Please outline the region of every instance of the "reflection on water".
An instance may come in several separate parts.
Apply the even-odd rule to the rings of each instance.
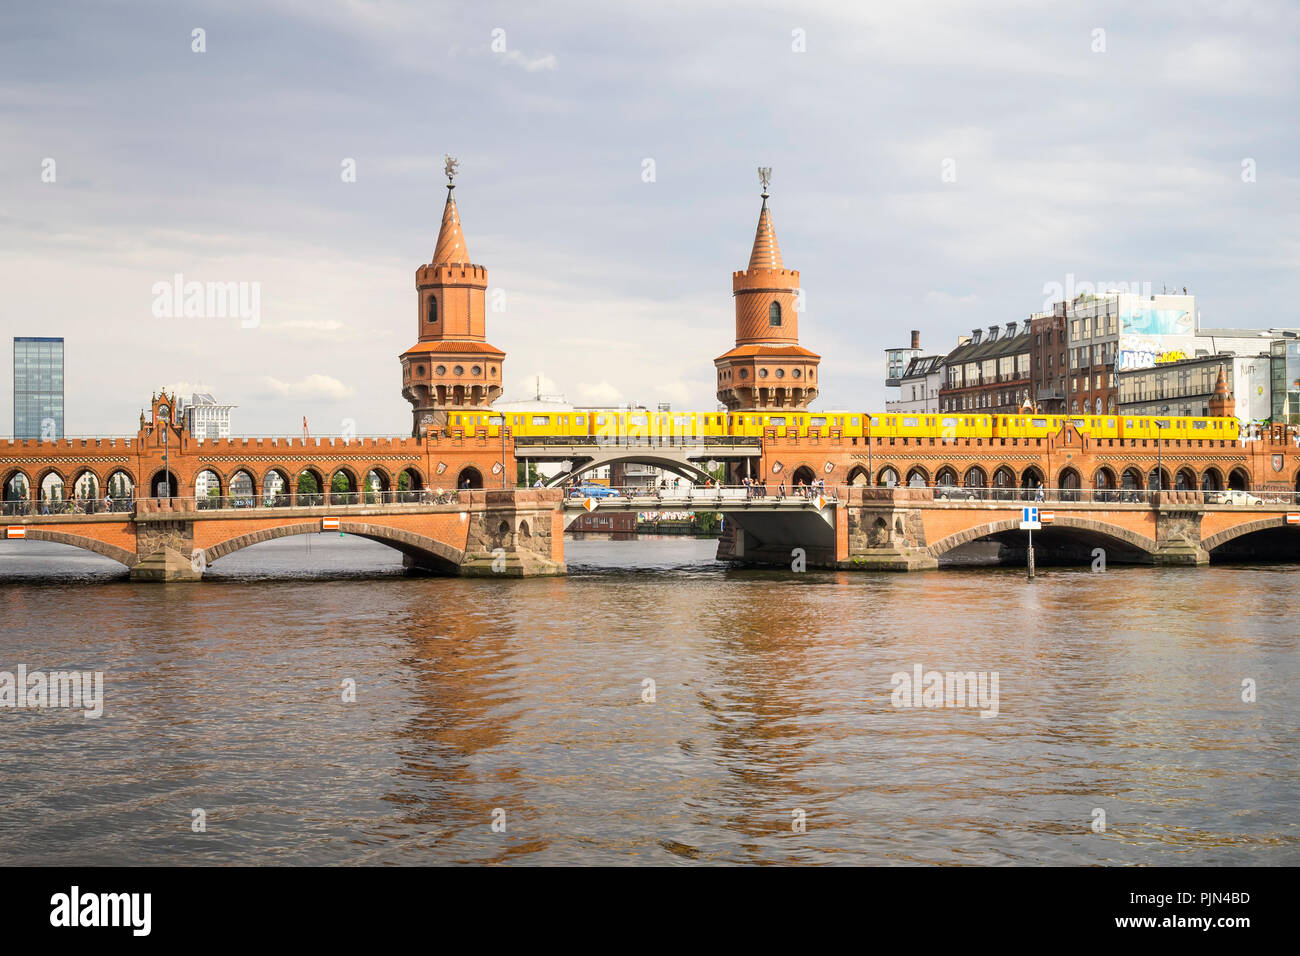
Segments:
[[[131,585],[110,561],[41,542],[0,543],[0,668],[104,670],[106,716],[0,708],[0,862],[86,863],[773,862],[842,863],[1297,863],[1296,624],[1289,567],[1050,569],[1030,586],[1018,570],[950,570],[907,575],[733,571],[711,563],[716,542],[674,538],[568,542],[569,578],[522,581],[406,577],[395,552],[365,542],[322,535],[268,542],[222,559],[202,585]],[[999,671],[1000,715],[989,720],[967,709],[894,709],[890,676],[913,668]],[[190,833],[192,809],[206,810],[208,833]],[[1240,701],[1244,678],[1258,682],[1258,703]],[[1106,810],[1107,832],[1091,833],[1094,807]],[[344,679],[356,680],[356,703],[341,702]],[[807,833],[792,832],[793,810],[806,812]],[[506,832],[491,829],[495,808],[505,810]],[[654,680],[655,702],[642,702],[644,680]]]

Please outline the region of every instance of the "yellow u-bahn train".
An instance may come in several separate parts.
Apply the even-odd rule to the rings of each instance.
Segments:
[[[671,412],[640,410],[577,409],[570,411],[452,412],[448,423],[452,432],[498,438],[503,424],[515,437],[662,439],[742,437],[847,437],[964,439],[975,438],[1043,438],[1058,434],[1069,422],[1080,432],[1099,439],[1238,440],[1240,425],[1236,418],[1133,415],[1068,415],[957,413],[895,413],[873,414],[852,411],[800,412]]]

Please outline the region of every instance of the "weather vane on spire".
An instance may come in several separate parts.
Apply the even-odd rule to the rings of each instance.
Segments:
[[[772,167],[758,167],[758,173],[763,189],[764,196],[766,195],[770,183]]]
[[[445,153],[444,171],[447,177],[449,187],[454,187],[453,181],[458,169],[459,163],[457,159]]]

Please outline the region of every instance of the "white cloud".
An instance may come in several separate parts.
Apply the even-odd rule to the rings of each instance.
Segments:
[[[603,379],[601,382],[593,384],[582,382],[578,383],[577,390],[580,403],[596,405],[612,405],[622,402],[622,395],[618,388]]]
[[[315,373],[295,382],[285,382],[269,376],[263,378],[263,382],[272,393],[280,397],[299,399],[325,399],[338,400],[353,396],[355,389],[345,385],[337,379],[327,375]]]

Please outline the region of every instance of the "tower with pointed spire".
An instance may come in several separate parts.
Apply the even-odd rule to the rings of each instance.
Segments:
[[[715,359],[718,399],[731,411],[787,409],[802,410],[818,395],[817,372],[821,357],[798,344],[799,272],[785,269],[768,207],[770,168],[758,169],[763,187],[761,212],[747,270],[733,273],[733,294],[735,306],[735,347]]]
[[[1212,417],[1229,417],[1235,415],[1235,400],[1231,391],[1224,366],[1220,364],[1214,392],[1208,403],[1208,415]]]
[[[413,408],[413,434],[419,436],[428,425],[446,426],[450,410],[486,409],[502,393],[502,372],[505,353],[486,341],[485,303],[487,282],[486,268],[470,263],[454,193],[455,159],[446,157],[447,195],[433,260],[416,271],[418,342],[400,356],[403,380],[402,394]]]

